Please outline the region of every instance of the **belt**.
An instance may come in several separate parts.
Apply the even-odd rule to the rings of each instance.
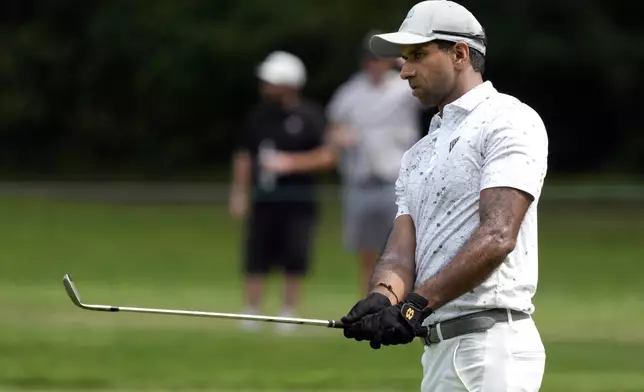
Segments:
[[[428,335],[422,339],[426,345],[434,344],[449,339],[466,334],[485,331],[491,328],[498,322],[508,322],[508,309],[496,308],[466,315],[428,326]],[[510,310],[512,320],[521,320],[530,318],[530,315],[524,312],[514,310]]]
[[[357,185],[360,187],[366,188],[373,187],[388,186],[392,186],[395,182],[395,180],[388,180],[377,177],[371,177],[357,181]]]

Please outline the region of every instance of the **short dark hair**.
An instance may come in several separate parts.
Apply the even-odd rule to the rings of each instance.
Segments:
[[[485,56],[478,50],[470,47],[470,61],[475,72],[483,74],[485,70]],[[433,41],[438,45],[439,49],[446,52],[452,49],[455,44],[454,42],[443,40],[438,40]]]
[[[485,70],[485,56],[479,51],[475,49],[470,48],[470,60],[474,71],[483,74]]]

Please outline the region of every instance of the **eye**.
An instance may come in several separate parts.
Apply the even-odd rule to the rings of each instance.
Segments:
[[[416,49],[418,50],[410,50],[404,53],[401,57],[403,60],[408,61],[419,61],[423,59],[426,55],[427,54],[425,51]]]

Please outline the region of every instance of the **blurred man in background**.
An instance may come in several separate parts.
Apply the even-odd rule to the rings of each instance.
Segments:
[[[400,78],[395,59],[377,59],[368,48],[368,39],[378,32],[372,31],[366,37],[361,50],[361,69],[337,89],[327,107],[327,113],[330,124],[330,140],[339,151],[340,165],[344,188],[343,204],[345,245],[359,256],[361,268],[361,288],[363,293],[367,292],[372,271],[386,240],[397,210],[395,202],[395,183],[403,153],[421,137],[421,106],[411,93],[407,83]]]
[[[300,297],[301,281],[308,271],[310,254],[317,214],[317,204],[314,187],[314,171],[333,167],[333,152],[324,145],[326,122],[324,107],[302,97],[299,92],[306,82],[306,70],[302,60],[290,53],[278,51],[270,54],[257,69],[262,102],[250,111],[244,126],[241,145],[234,157],[233,180],[229,204],[230,213],[236,218],[246,218],[245,257],[244,265],[246,313],[260,314],[263,286],[267,275],[275,268],[281,269],[285,275],[283,306],[280,316],[293,317]],[[286,331],[293,327],[289,324],[276,324]],[[258,324],[245,322],[244,327],[255,328]]]

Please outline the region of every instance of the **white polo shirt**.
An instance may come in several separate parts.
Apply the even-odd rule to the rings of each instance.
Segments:
[[[356,146],[345,149],[341,162],[341,169],[344,180],[351,184],[377,177],[392,183],[396,180],[400,167],[402,155],[420,138],[420,114],[423,107],[412,94],[408,84],[395,69],[385,74],[380,84],[374,84],[368,74],[362,71],[357,73],[339,87],[331,98],[327,107],[328,117],[331,123],[345,125],[357,141]]]
[[[416,287],[435,275],[450,261],[465,244],[479,225],[479,203],[481,190],[492,187],[513,187],[531,194],[536,199],[529,208],[520,229],[515,249],[505,259],[500,267],[480,286],[438,309],[424,323],[431,324],[469,313],[495,307],[515,309],[529,313],[534,311],[532,298],[536,291],[538,276],[537,206],[547,169],[548,141],[545,127],[539,115],[530,107],[511,96],[497,92],[490,82],[484,82],[444,108],[443,117],[436,115],[431,121],[429,133],[404,154],[396,187],[398,216],[409,214],[415,223],[417,240],[416,257]]]

